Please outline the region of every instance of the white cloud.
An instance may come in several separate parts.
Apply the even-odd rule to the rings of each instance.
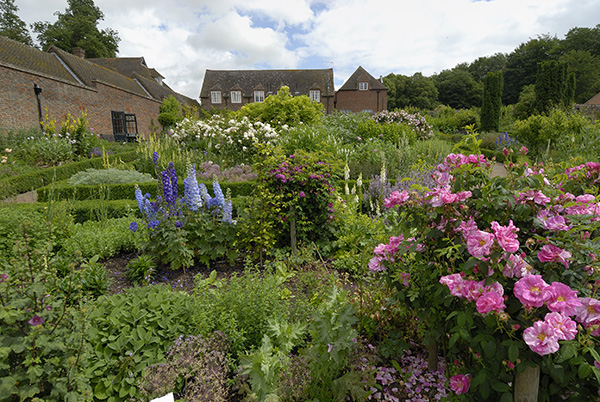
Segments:
[[[419,72],[428,75],[498,52],[509,53],[519,45],[542,34],[555,35],[562,39],[571,27],[595,27],[600,10],[600,0],[493,0],[489,1],[451,0],[394,1],[389,0],[129,0],[94,0],[105,16],[100,28],[110,27],[118,31],[121,39],[119,55],[123,57],[143,56],[149,66],[157,69],[174,89],[195,99],[199,93],[205,69],[293,68],[329,68],[333,65],[338,87],[360,64],[375,76],[385,75],[391,72],[409,75]],[[16,0],[20,17],[29,24],[35,21],[55,21],[54,11],[64,12],[68,0]]]

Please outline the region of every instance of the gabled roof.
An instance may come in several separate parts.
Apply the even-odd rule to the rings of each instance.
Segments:
[[[244,96],[251,96],[254,90],[262,90],[273,93],[277,92],[281,86],[285,85],[289,87],[291,95],[300,94],[307,95],[311,89],[318,89],[322,92],[322,96],[333,96],[335,92],[333,80],[333,69],[289,70],[210,70],[206,69],[204,79],[200,95],[201,98],[206,98],[210,96],[210,91],[217,89],[226,92],[233,90],[241,90]]]
[[[60,79],[75,84],[79,82],[69,73],[55,56],[49,53],[44,52],[16,41],[0,36],[0,64],[10,65],[19,69]]]
[[[358,82],[369,82],[369,90],[387,90],[384,84],[370,74],[361,66],[359,66],[356,71],[352,74],[342,86],[339,90],[358,90]]]
[[[117,72],[128,77],[132,78],[134,72],[146,78],[154,78],[147,66],[143,57],[121,57],[119,58],[88,58],[86,60]]]

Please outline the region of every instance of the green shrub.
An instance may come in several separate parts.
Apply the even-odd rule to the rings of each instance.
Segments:
[[[124,293],[98,297],[90,314],[87,341],[91,350],[88,360],[89,366],[86,372],[94,391],[94,397],[99,400],[123,401],[141,397],[136,381],[148,366],[164,361],[167,350],[180,335],[195,335],[197,330],[194,324],[198,309],[192,296],[182,292],[171,291],[169,287],[164,286],[132,287]]]
[[[148,285],[156,270],[156,265],[152,258],[148,255],[141,255],[135,259],[130,261],[127,265],[127,275],[128,279],[134,283],[139,284]]]
[[[131,221],[131,217],[124,217],[122,218],[109,219],[101,221],[89,221],[79,224],[75,224],[71,237],[65,240],[63,244],[63,253],[70,255],[79,252],[83,258],[88,258],[98,255],[100,259],[105,259],[114,256],[123,251],[133,251],[137,249],[136,242],[136,238],[133,233],[129,228]]]
[[[154,182],[155,179],[150,175],[138,172],[134,170],[123,170],[114,168],[100,169],[89,168],[72,176],[68,179],[68,184],[75,186],[82,185],[116,184],[125,183],[137,183]]]

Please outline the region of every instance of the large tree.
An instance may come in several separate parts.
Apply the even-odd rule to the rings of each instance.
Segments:
[[[438,91],[430,77],[425,77],[419,72],[410,77],[399,74],[389,74],[383,78],[383,82],[388,89],[388,109],[405,108],[403,107],[411,106],[423,109],[433,109],[437,104]]]
[[[574,85],[574,75],[568,71],[568,67],[567,63],[553,60],[538,63],[538,71],[535,86],[535,95],[536,111],[541,114],[547,114],[555,107],[566,107],[573,101]]]
[[[560,46],[562,53],[566,53],[570,51],[577,51],[586,50],[595,56],[600,56],[600,23],[593,28],[577,27],[570,29],[568,33],[565,36],[564,40],[561,41]]]
[[[0,35],[20,42],[33,47],[33,42],[28,30],[25,22],[17,15],[18,7],[14,4],[14,0],[0,0]]]
[[[52,44],[66,51],[71,52],[73,48],[78,47],[84,49],[88,58],[111,58],[117,56],[119,38],[117,31],[110,28],[98,30],[98,22],[104,19],[104,13],[94,4],[93,0],[68,0],[68,6],[63,13],[57,12],[57,21],[52,24],[48,22],[37,22],[33,24],[33,30],[38,34],[37,38],[44,50]]]
[[[451,70],[444,70],[438,74],[432,77],[438,92],[438,102],[456,109],[468,109],[472,107],[481,105],[483,85],[477,82],[469,72],[464,68],[458,66]]]
[[[468,65],[467,69],[471,74],[475,80],[479,82],[483,82],[487,74],[491,72],[499,72],[503,70],[506,66],[507,60],[507,56],[502,53],[497,53],[491,56],[480,57]]]
[[[574,73],[576,84],[574,98],[575,103],[584,103],[600,92],[600,56],[596,56],[587,50],[571,50],[560,57],[560,61],[567,64],[570,72]]]
[[[487,132],[498,131],[502,105],[503,79],[502,72],[489,72],[484,78],[483,99],[481,113],[481,131]]]

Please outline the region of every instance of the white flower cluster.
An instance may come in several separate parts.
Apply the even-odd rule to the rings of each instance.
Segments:
[[[384,123],[388,124],[395,123],[405,123],[409,125],[417,135],[417,138],[423,140],[433,137],[433,132],[432,127],[420,113],[411,114],[403,110],[395,111],[389,112],[391,111],[384,110],[374,115],[373,119],[379,123]]]

